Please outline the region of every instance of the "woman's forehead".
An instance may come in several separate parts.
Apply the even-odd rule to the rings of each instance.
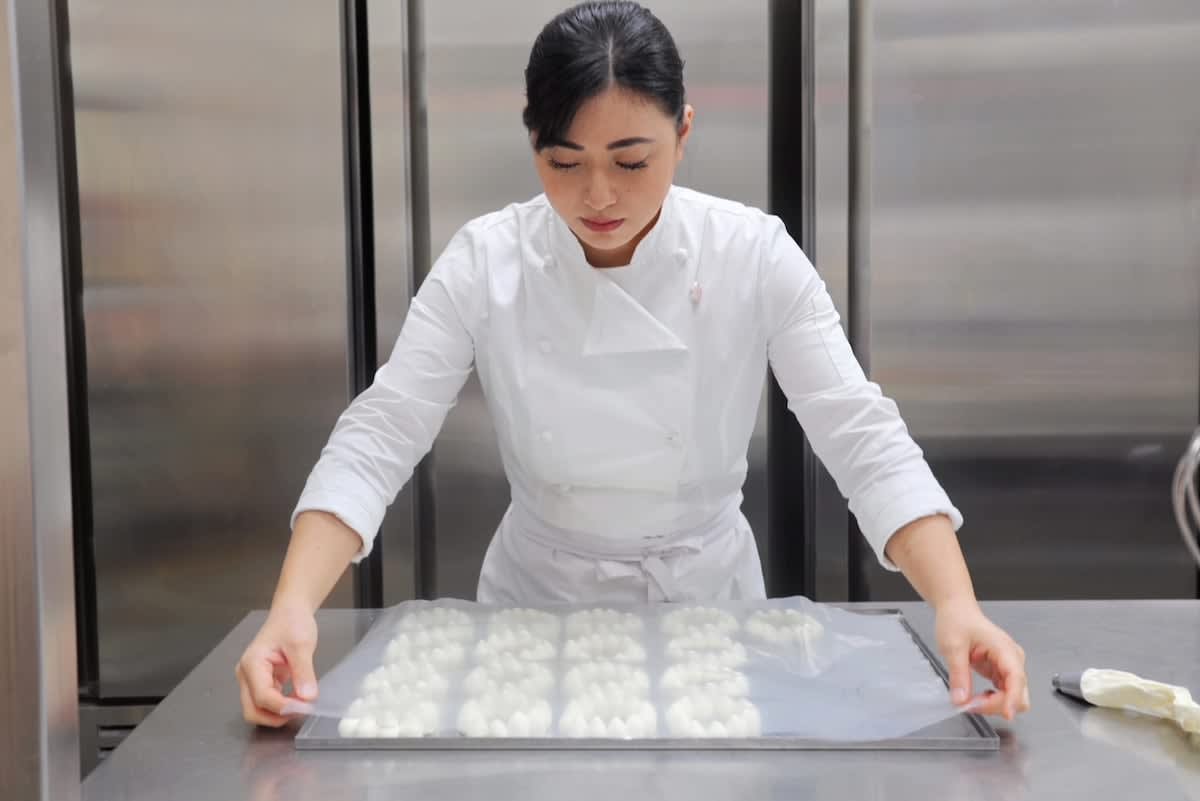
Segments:
[[[673,128],[673,121],[655,102],[636,93],[617,88],[607,90],[583,103],[576,114],[567,133],[567,140],[588,149],[606,149],[614,142],[631,139],[660,139]]]

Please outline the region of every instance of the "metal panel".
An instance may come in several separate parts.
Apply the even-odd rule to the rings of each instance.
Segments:
[[[438,254],[455,231],[469,219],[541,192],[519,116],[523,105],[523,72],[532,42],[544,24],[565,6],[548,0],[516,4],[455,0],[427,4],[425,34],[428,58],[430,198],[433,254]],[[654,11],[674,34],[686,64],[685,78],[690,100],[697,108],[696,131],[676,182],[703,191],[766,207],[767,56],[767,2],[734,5],[714,0],[674,0],[655,4]],[[478,380],[470,379],[437,442],[438,594],[473,599],[484,550],[510,498],[495,439]],[[760,536],[766,528],[766,406],[763,402],[750,450],[750,473],[745,490],[745,513]]]
[[[848,212],[849,180],[848,170],[849,114],[848,76],[849,40],[848,4],[843,0],[816,0],[813,13],[815,154],[815,252],[810,255],[845,323],[848,318]],[[816,488],[814,542],[816,554],[814,598],[824,601],[848,600],[847,505],[831,476],[821,467],[815,477]]]
[[[76,102],[100,649],[100,694],[105,697],[162,695],[249,609],[268,605],[288,538],[287,518],[325,439],[348,399],[346,261],[338,4],[314,0],[188,4],[139,0],[117,4],[71,0],[72,54]],[[342,580],[329,603],[350,604],[350,582]]]
[[[381,363],[389,357],[408,311],[413,289],[413,273],[409,149],[410,142],[407,2],[388,0],[367,3],[370,38],[369,46],[374,214],[373,226],[375,263],[375,316],[378,358]],[[415,597],[414,530],[413,487],[411,482],[400,493],[386,516],[382,529],[384,568],[384,604],[390,605]]]
[[[875,115],[873,267],[873,374],[897,400],[919,443],[968,520],[962,539],[981,595],[988,597],[1195,597],[1196,573],[1174,529],[1167,497],[1172,467],[1197,419],[1200,352],[1200,107],[1194,85],[1200,70],[1200,6],[1190,0],[1118,3],[979,0],[972,2],[877,0],[874,45]],[[898,578],[872,567],[871,596],[892,599],[908,594]]]
[[[56,3],[45,0],[20,0],[6,4],[0,19],[0,85],[7,90],[0,106],[0,209],[0,252],[9,268],[0,271],[0,376],[0,454],[0,636],[0,774],[6,799],[77,799],[79,795],[78,709],[76,671],[71,486],[67,404],[62,199],[63,168],[58,125],[61,55]]]
[[[774,0],[769,3],[769,70],[768,195],[769,211],[777,216],[810,259],[814,258],[815,230],[815,154],[813,5]],[[769,596],[814,595],[816,540],[811,534],[816,525],[817,463],[800,425],[790,409],[787,398],[772,374],[767,391],[768,432],[767,469],[768,526],[766,533],[765,587]]]

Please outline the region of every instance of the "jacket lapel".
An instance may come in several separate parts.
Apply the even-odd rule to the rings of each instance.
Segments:
[[[596,283],[592,310],[583,348],[584,356],[657,351],[686,351],[687,347],[672,330],[662,323],[618,285],[602,275],[598,275]]]

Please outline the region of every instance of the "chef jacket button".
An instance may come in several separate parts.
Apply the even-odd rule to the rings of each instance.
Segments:
[[[549,429],[541,431],[540,436],[541,440],[545,443],[550,443],[553,439],[553,434]]]
[[[553,348],[551,341],[548,339],[542,338],[539,343],[539,346],[542,352],[547,354],[551,352]]]
[[[573,489],[570,484],[560,484],[556,486],[558,490],[561,494],[569,494]]]
[[[688,257],[688,253],[687,249],[681,247],[676,250],[675,254],[682,267],[685,264]]]
[[[680,443],[681,439],[679,432],[675,431],[669,431],[666,436],[667,441],[672,445],[677,445]]]

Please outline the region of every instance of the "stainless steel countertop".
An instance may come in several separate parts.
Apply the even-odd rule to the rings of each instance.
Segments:
[[[262,612],[251,613],[84,783],[82,796],[89,801],[144,800],[197,801],[420,798],[457,799],[597,799],[629,801],[642,798],[717,799],[982,799],[1002,801],[1013,799],[1200,799],[1200,751],[1170,724],[1085,706],[1053,694],[1049,683],[1053,673],[1092,667],[1118,668],[1200,690],[1200,601],[1147,601],[1143,602],[1001,602],[984,604],[989,615],[1018,639],[1027,651],[1033,710],[1012,724],[993,720],[1003,740],[1000,752],[535,752],[297,752],[293,747],[294,726],[282,731],[255,730],[241,720],[232,666],[264,618]],[[326,611],[321,613],[317,671],[328,669],[354,643],[356,627],[369,625],[373,612]],[[932,615],[924,605],[900,604],[916,629],[932,643]]]

